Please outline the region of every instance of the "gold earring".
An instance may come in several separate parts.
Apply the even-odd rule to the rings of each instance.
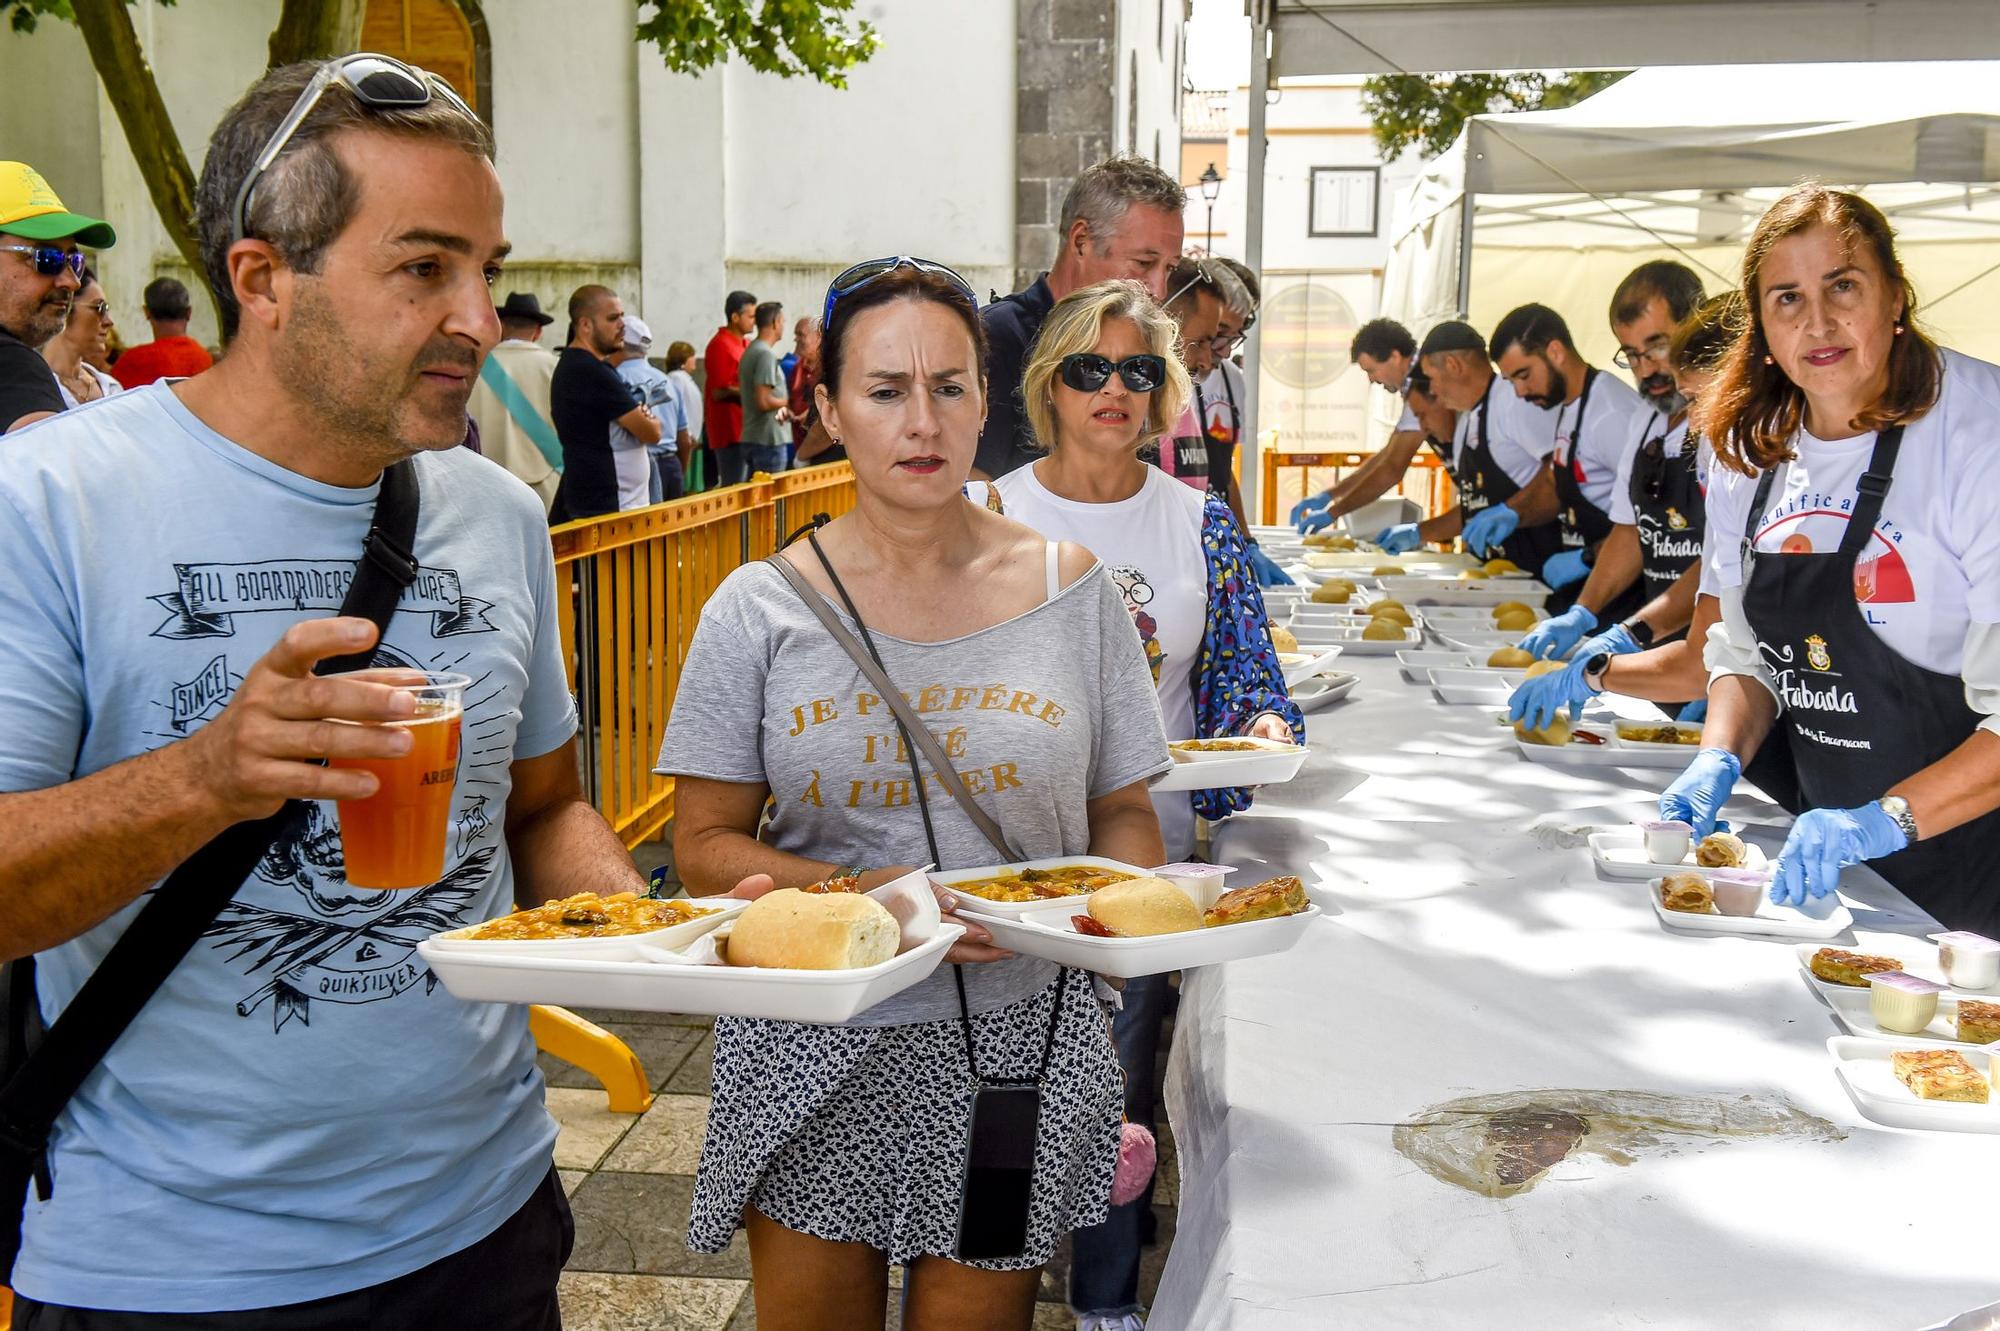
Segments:
[[[1903,325],[1901,323],[1897,323],[1894,327],[1894,335],[1898,336],[1902,335],[1905,330]]]
[[[1775,364],[1773,356],[1767,353],[1762,357],[1764,365],[1771,365]]]

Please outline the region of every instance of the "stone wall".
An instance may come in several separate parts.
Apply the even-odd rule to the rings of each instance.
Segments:
[[[1111,153],[1115,123],[1117,33],[1115,0],[1017,0],[1017,68],[1015,290],[1023,288],[1050,264],[1058,242],[1057,223],[1063,196],[1081,169]]]

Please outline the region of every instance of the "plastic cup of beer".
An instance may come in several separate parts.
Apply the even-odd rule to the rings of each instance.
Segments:
[[[379,782],[377,793],[365,799],[337,801],[338,819],[347,881],[354,886],[387,890],[427,887],[443,876],[450,816],[460,757],[463,692],[472,683],[467,676],[398,668],[352,671],[341,678],[391,685],[412,695],[416,707],[410,719],[386,724],[409,731],[414,743],[402,758],[330,759],[330,767],[372,772]]]

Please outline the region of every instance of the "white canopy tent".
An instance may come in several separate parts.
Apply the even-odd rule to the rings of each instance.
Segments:
[[[2000,358],[2000,315],[1979,280],[2000,268],[2000,61],[1646,68],[1573,107],[1554,111],[1473,117],[1453,149],[1438,158],[1399,202],[1381,307],[1419,332],[1461,312],[1484,329],[1518,303],[1537,299],[1564,312],[1587,355],[1601,365],[1615,348],[1604,315],[1610,292],[1626,270],[1648,257],[1677,257],[1697,268],[1712,291],[1736,286],[1743,237],[1769,201],[1802,179],[1860,188],[1892,216],[1918,293],[1920,314],[1949,342],[1975,354]],[[1463,244],[1470,219],[1474,244]]]
[[[1261,269],[1266,96],[1276,78],[1437,70],[1646,67],[1669,81],[1722,51],[1744,62],[1937,61],[2000,56],[2000,3],[1988,0],[1666,0],[1271,0],[1242,0],[1252,24],[1245,261]],[[1735,126],[1760,124],[1747,108],[1759,102],[1766,142],[1737,148],[1737,166],[1764,161],[1766,173],[1741,182],[1699,177],[1676,186],[1657,178],[1577,188],[1565,181],[1523,187],[1549,195],[1631,190],[1659,200],[1675,190],[1753,192],[1751,199],[1681,200],[1689,235],[1702,236],[1702,214],[1721,203],[1733,217],[1727,237],[1740,232],[1742,214],[1760,201],[1755,188],[1791,184],[1803,171],[1779,169],[1784,140],[1803,129],[1798,106],[1821,108],[1819,124],[1830,125],[1853,100],[1843,89],[1823,99],[1785,81],[1796,67],[1767,71],[1754,85],[1730,86],[1720,99],[1699,100],[1677,82],[1650,105],[1621,99],[1623,120],[1603,127],[1622,137],[1598,139],[1604,154],[1643,174],[1660,140],[1659,121],[1687,119],[1679,108],[1704,105]],[[1243,479],[1247,502],[1255,508],[1259,333],[1254,324],[1246,354],[1249,397]],[[1895,181],[1991,181],[1998,175],[1863,175],[1852,165],[1824,177],[1853,184]],[[1895,84],[1896,100],[1930,118],[1932,89]],[[1558,198],[1517,197],[1512,204],[1563,214],[1568,210]],[[1425,223],[1435,229],[1462,225],[1465,202],[1456,218],[1433,212]],[[1462,182],[1457,198],[1475,202],[1482,187],[1476,161],[1467,195]],[[1858,74],[1877,88],[1887,66],[1870,64]],[[1713,266],[1730,271],[1727,243]],[[1951,116],[1981,102],[1952,102]],[[1869,140],[1862,134],[1847,146],[1860,151]],[[1901,109],[1884,129],[1910,118]],[[1604,93],[1584,105],[1600,107]],[[1587,271],[1580,262],[1563,273]]]

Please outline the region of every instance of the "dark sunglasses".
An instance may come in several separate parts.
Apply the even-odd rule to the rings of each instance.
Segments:
[[[1115,372],[1132,393],[1150,393],[1161,387],[1166,378],[1166,364],[1162,357],[1149,354],[1136,355],[1115,363],[1108,358],[1094,353],[1076,353],[1063,358],[1059,366],[1061,382],[1076,391],[1094,393],[1103,387]]]
[[[822,331],[830,325],[838,302],[873,282],[905,266],[927,273],[943,277],[961,292],[976,312],[978,305],[976,295],[961,275],[947,265],[911,256],[888,256],[856,264],[840,273],[829,286],[823,308],[821,323]]]
[[[0,248],[6,251],[31,255],[37,274],[41,276],[57,276],[66,266],[80,282],[88,259],[81,251],[66,251],[53,246],[5,245]]]
[[[428,104],[434,96],[445,100],[469,118],[477,118],[461,97],[437,76],[392,57],[371,53],[355,53],[323,63],[259,153],[236,194],[232,210],[232,243],[247,236],[247,210],[254,187],[281,155],[295,133],[327,91],[336,82],[344,85],[360,104],[373,111],[411,110]]]

